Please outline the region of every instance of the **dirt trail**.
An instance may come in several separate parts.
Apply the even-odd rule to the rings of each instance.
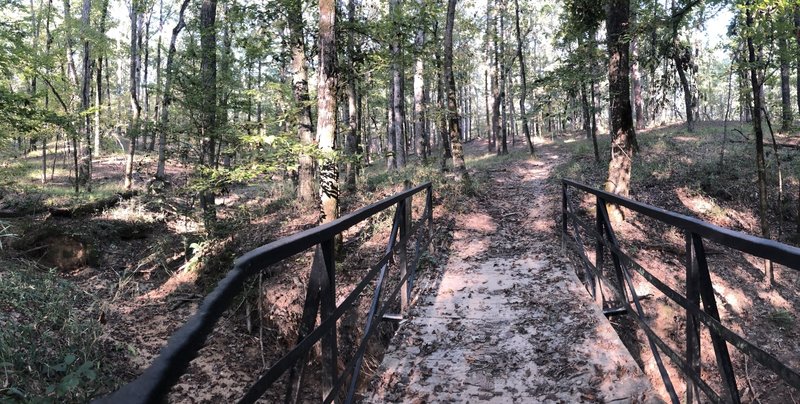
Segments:
[[[451,254],[439,282],[422,295],[394,338],[374,379],[365,401],[372,402],[641,402],[658,401],[649,382],[638,367],[599,308],[591,300],[561,251],[555,221],[560,192],[547,180],[559,159],[559,146],[551,145],[540,149],[538,158],[500,163],[473,175],[486,177],[485,194],[457,218]]]

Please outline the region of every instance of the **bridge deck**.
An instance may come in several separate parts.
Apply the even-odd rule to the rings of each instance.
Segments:
[[[421,298],[411,312],[411,319],[403,324],[394,339],[373,382],[367,402],[468,402],[479,401],[506,402],[642,402],[654,400],[652,387],[597,306],[590,298],[572,270],[532,256],[515,259],[488,259],[478,263],[458,262],[449,264],[435,292]]]

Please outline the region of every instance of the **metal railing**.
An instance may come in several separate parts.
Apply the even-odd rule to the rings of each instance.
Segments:
[[[788,367],[773,356],[743,338],[722,324],[715,298],[703,241],[708,240],[733,249],[778,263],[795,270],[800,269],[800,248],[722,228],[688,216],[672,212],[610,193],[567,179],[562,179],[562,238],[576,248],[584,267],[584,280],[592,297],[596,296],[601,279],[608,285],[623,307],[608,311],[607,314],[633,313],[633,317],[645,333],[666,389],[673,403],[680,401],[659,353],[667,356],[687,378],[686,402],[700,401],[698,388],[713,402],[740,403],[735,374],[728,350],[728,343],[776,374],[793,388],[800,389],[800,376],[797,371]],[[685,233],[686,295],[680,294],[643,267],[621,249],[609,218],[606,204],[615,204],[679,229]],[[646,322],[643,308],[631,277],[631,269],[639,274],[663,294],[686,311],[686,355],[680,355],[659,337]],[[710,334],[718,368],[725,391],[719,394],[701,377],[700,356],[700,324],[705,325]],[[593,226],[583,221],[572,206],[569,188],[595,195],[595,222]],[[580,229],[595,239],[595,265],[587,257]],[[602,273],[605,249],[609,252],[613,262],[615,279],[613,283]],[[574,236],[569,237],[570,222]],[[633,308],[629,302],[628,293],[633,301]]]
[[[295,402],[301,399],[304,369],[312,347],[321,340],[322,402],[341,401],[352,402],[368,340],[399,293],[401,309],[406,310],[423,246],[427,247],[431,240],[433,226],[432,185],[425,183],[358,210],[329,223],[281,239],[253,250],[238,258],[230,272],[204,300],[197,312],[170,339],[154,362],[135,380],[108,396],[98,399],[98,403],[148,403],[165,401],[170,390],[198,353],[216,324],[233,300],[243,289],[245,282],[269,266],[313,247],[315,251],[299,329],[298,341],[294,348],[278,360],[252,385],[239,402],[244,403],[256,402],[285,372],[290,371],[286,394],[286,402]],[[368,218],[396,205],[391,234],[384,254],[340,304],[336,306],[335,236]],[[376,281],[363,335],[353,357],[340,373],[337,364],[337,321],[356,303],[372,280]],[[400,281],[387,296],[383,296],[390,262],[396,253]],[[412,196],[425,191],[425,206],[423,214],[414,224],[412,220]],[[407,245],[412,236],[416,237],[415,253],[411,262],[407,259]],[[320,324],[314,327],[319,314]]]

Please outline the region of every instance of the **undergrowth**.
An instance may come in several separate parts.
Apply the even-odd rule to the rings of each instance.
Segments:
[[[24,261],[3,259],[0,266],[0,379],[0,402],[85,402],[103,388],[114,384],[113,376],[100,367],[103,355],[99,345],[101,326],[87,312],[93,312],[93,298],[79,290],[53,272],[45,272]]]

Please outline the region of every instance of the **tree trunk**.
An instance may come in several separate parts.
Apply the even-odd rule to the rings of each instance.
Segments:
[[[610,0],[606,17],[609,59],[608,75],[609,81],[609,112],[611,124],[611,161],[609,165],[608,179],[605,185],[607,191],[625,196],[629,196],[632,162],[633,157],[638,148],[636,140],[631,108],[630,89],[630,72],[629,61],[630,35],[628,31],[630,14],[630,0]],[[609,212],[615,221],[623,220],[622,213],[616,206],[612,206]]]
[[[299,167],[298,174],[298,187],[297,191],[300,202],[305,206],[313,206],[317,204],[317,198],[314,186],[314,160],[308,152],[314,144],[314,135],[312,123],[311,106],[309,102],[304,25],[302,17],[302,6],[300,0],[287,0],[288,11],[287,15],[290,34],[290,42],[292,59],[290,66],[296,115],[297,135],[303,148],[298,158]],[[259,117],[260,115],[260,102],[259,104]]]
[[[752,34],[748,34],[747,38],[748,56],[750,75],[750,82],[752,90],[753,109],[752,107],[754,139],[756,148],[756,166],[758,182],[759,214],[762,237],[769,239],[770,235],[769,223],[767,217],[767,200],[765,159],[763,147],[762,108],[762,92],[757,69],[757,62],[756,51],[753,43]],[[754,20],[751,8],[753,6],[748,2],[746,9],[746,26],[751,29],[754,25]],[[774,284],[774,276],[771,263],[766,262],[765,267],[765,277],[769,284]]]
[[[488,18],[490,40],[492,41],[492,56],[490,61],[491,67],[490,73],[491,79],[492,105],[492,116],[491,120],[492,130],[491,140],[489,145],[490,151],[499,153],[497,142],[501,139],[502,124],[500,107],[502,103],[499,72],[499,46],[497,30],[497,8],[491,5],[498,0],[488,0],[490,9]]]
[[[685,59],[690,57],[690,51],[686,50],[685,53],[680,51],[676,40],[676,49],[673,58],[678,73],[681,86],[684,96],[687,130],[690,133],[694,131],[694,126],[693,101],[691,87],[685,71],[689,62]]]
[[[336,145],[336,113],[337,109],[336,86],[336,37],[335,33],[336,13],[336,0],[320,0],[319,5],[320,16],[319,25],[319,42],[318,95],[318,107],[317,134],[319,141],[319,150],[322,156],[319,162],[319,188],[321,204],[321,222],[325,223],[336,219],[338,215],[338,170],[334,156]]]
[[[413,83],[414,99],[414,110],[415,116],[414,129],[415,135],[419,140],[419,148],[421,156],[423,162],[427,162],[427,158],[429,151],[429,146],[428,135],[425,128],[424,81],[424,66],[423,57],[424,35],[424,30],[421,24],[417,31],[415,39],[415,66]],[[418,7],[422,9],[421,0],[418,0]]]
[[[179,34],[185,26],[184,15],[190,0],[184,0],[181,5],[176,26],[173,28],[164,71],[165,78],[162,93],[161,112],[159,128],[158,158],[156,178],[162,180],[166,180],[165,168],[168,124],[169,120],[169,108],[172,102],[171,84],[174,77],[173,66],[176,49],[176,42]]]
[[[643,106],[642,87],[641,78],[638,60],[638,48],[637,41],[634,37],[631,42],[631,51],[632,55],[631,68],[631,74],[633,81],[633,99],[635,118],[635,129],[641,129],[645,127],[645,116]],[[584,92],[584,98],[585,96],[585,89],[581,88]]]
[[[520,83],[521,87],[520,91],[519,108],[523,133],[526,139],[531,156],[535,154],[535,148],[531,136],[526,107],[527,84],[525,60],[523,50],[523,44],[520,27],[520,23],[519,0],[514,0],[515,8],[515,29],[517,44],[517,58],[519,63],[520,73]]]
[[[351,28],[348,33],[347,42],[347,66],[349,79],[346,84],[346,90],[348,103],[346,105],[346,117],[347,133],[345,139],[345,151],[346,155],[345,176],[345,181],[346,185],[349,190],[354,190],[356,185],[356,176],[359,164],[357,160],[358,130],[358,120],[359,120],[357,103],[356,82],[358,78],[356,73],[355,62],[354,31]],[[348,0],[348,20],[351,27],[354,26],[356,9],[355,6],[355,0]]]
[[[77,72],[74,57],[74,43],[72,35],[72,21],[70,0],[63,0],[64,10],[63,9],[64,21],[63,25],[65,30],[66,47],[65,51],[66,51],[67,77],[70,83],[72,83],[77,87],[78,83]]]
[[[129,71],[130,83],[131,120],[128,127],[129,143],[128,157],[126,161],[125,174],[125,189],[129,190],[132,186],[133,161],[135,156],[136,142],[139,130],[141,107],[139,103],[138,91],[139,87],[138,80],[138,47],[139,5],[136,0],[132,0],[130,13],[131,25],[130,52],[130,66]]]
[[[87,35],[90,29],[90,22],[91,0],[83,0],[83,4],[81,16],[83,43],[83,67],[81,91],[81,110],[83,115],[81,120],[84,138],[84,144],[81,153],[81,166],[78,180],[85,188],[87,192],[91,192],[92,162],[92,144],[91,119],[88,111],[91,105],[90,97],[91,89],[92,67],[91,63],[89,39]]]
[[[591,139],[592,135],[591,121],[589,104],[586,89],[586,83],[581,81],[579,90],[580,92],[582,115],[582,125],[587,139]]]
[[[103,88],[102,84],[103,80],[103,63],[104,59],[102,53],[97,57],[96,72],[95,104],[94,121],[94,155],[100,155],[102,151],[101,136],[101,120],[102,98]],[[103,0],[101,12],[100,28],[99,30],[101,34],[105,35],[106,29],[106,22],[108,10],[108,0]]]
[[[784,36],[779,39],[779,51],[781,84],[782,118],[781,131],[785,133],[790,131],[793,123],[793,117],[791,101],[790,78],[790,58],[787,40]]]
[[[201,134],[202,138],[202,148],[201,165],[206,166],[204,172],[208,172],[213,167],[217,133],[217,63],[216,50],[217,46],[216,35],[216,16],[217,0],[203,0],[200,12],[200,46],[201,60],[200,73],[203,93],[202,98]],[[204,184],[200,194],[200,205],[203,211],[203,217],[207,232],[213,232],[213,225],[216,220],[215,197],[213,191],[208,188],[208,184]],[[208,175],[204,173],[204,180],[209,180]]]
[[[501,123],[501,144],[497,154],[508,155],[507,137],[508,133],[508,122],[506,96],[506,78],[507,74],[505,44],[505,0],[499,0],[500,4],[499,17],[500,17],[499,52],[498,62],[500,71],[500,80],[499,84],[500,98],[500,105],[502,106]]]
[[[404,116],[402,107],[404,93],[403,88],[402,50],[400,42],[401,38],[400,13],[400,7],[399,0],[389,0],[389,12],[392,25],[393,35],[390,46],[391,62],[390,70],[391,84],[392,89],[390,102],[391,114],[391,132],[394,143],[394,163],[392,168],[401,168],[405,166],[405,138],[403,121]]]
[[[453,51],[452,47],[456,0],[448,0],[448,4],[446,18],[446,25],[444,37],[444,61],[443,70],[444,80],[447,85],[447,103],[450,129],[449,130],[449,139],[452,152],[453,170],[456,175],[456,180],[468,182],[469,178],[466,170],[462,145],[461,142],[461,131],[457,109],[456,90],[455,80],[452,69],[453,59]]]

